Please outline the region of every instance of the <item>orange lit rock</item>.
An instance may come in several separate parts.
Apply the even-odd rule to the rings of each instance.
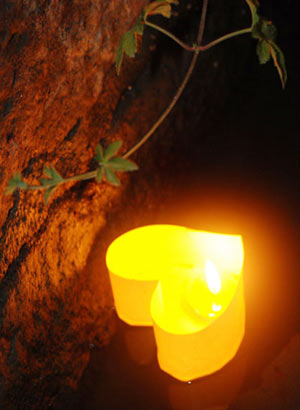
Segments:
[[[114,67],[115,52],[120,36],[135,20],[146,0],[131,0],[123,2],[112,0],[95,1],[83,0],[72,2],[52,0],[47,2],[2,0],[0,8],[0,198],[1,209],[0,218],[0,364],[2,397],[8,398],[6,403],[0,403],[1,408],[46,408],[53,405],[53,397],[66,388],[75,387],[89,358],[89,343],[102,345],[107,342],[112,331],[111,318],[111,295],[106,277],[84,269],[96,235],[105,225],[107,213],[123,191],[108,186],[84,183],[62,188],[47,206],[43,203],[43,194],[38,192],[17,192],[11,196],[2,195],[7,182],[15,171],[22,171],[24,177],[33,184],[42,174],[43,163],[53,163],[62,174],[67,175],[88,170],[96,145],[107,133],[121,90],[129,79],[125,74],[122,80],[117,78]],[[121,138],[111,133],[109,139]]]

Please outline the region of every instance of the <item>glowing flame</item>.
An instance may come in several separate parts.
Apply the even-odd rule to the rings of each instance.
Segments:
[[[214,303],[213,302],[212,309],[214,312],[220,312],[222,308],[222,305],[218,305]]]
[[[206,262],[205,269],[205,273],[207,284],[209,289],[213,294],[217,294],[220,292],[221,288],[221,280],[219,274],[216,269],[215,265],[210,261],[209,260]]]

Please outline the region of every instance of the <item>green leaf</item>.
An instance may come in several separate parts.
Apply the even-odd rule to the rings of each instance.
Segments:
[[[52,177],[54,181],[59,182],[63,181],[63,178],[61,176],[56,170],[53,166],[54,165],[50,165],[50,170]]]
[[[167,18],[170,18],[171,16],[171,5],[165,2],[161,4],[158,3],[161,3],[156,1],[151,3],[146,7],[146,10],[145,17],[152,15],[159,14]]]
[[[61,176],[56,170],[52,164],[48,168],[45,164],[44,167],[44,174],[45,174],[47,178],[41,178],[40,181],[41,185],[46,188],[44,200],[47,203],[49,197],[52,191],[64,180]]]
[[[252,37],[260,40],[263,39],[268,40],[275,41],[277,36],[277,31],[276,27],[272,24],[272,22],[265,19],[259,16],[259,20],[252,29]]]
[[[123,43],[123,48],[126,55],[133,58],[134,57],[137,50],[137,45],[135,36],[133,30],[131,30],[122,35],[124,36]]]
[[[40,179],[41,185],[42,185],[46,187],[47,186],[51,186],[55,185],[55,181],[52,180],[54,179],[50,179],[42,178]]]
[[[27,189],[28,185],[25,181],[22,180],[22,177],[20,172],[15,173],[12,178],[8,181],[7,186],[5,190],[5,194],[9,194],[13,193],[16,189]]]
[[[265,40],[262,40],[258,41],[256,49],[257,55],[259,59],[260,64],[264,64],[268,62],[269,61],[271,56],[270,51],[270,47],[269,43]]]
[[[118,178],[112,170],[107,167],[104,167],[106,181],[113,185],[118,186],[120,185],[120,182]]]
[[[116,67],[117,73],[119,76],[121,66],[123,59],[124,53],[130,57],[134,57],[137,50],[137,42],[136,35],[143,35],[144,31],[144,22],[143,24],[144,16],[144,12],[142,12],[138,19],[136,24],[127,32],[123,34],[120,40],[116,53]]]
[[[107,146],[104,152],[103,159],[105,162],[111,159],[119,150],[122,145],[122,141],[116,141]]]
[[[99,144],[96,147],[96,154],[95,158],[97,162],[102,162],[104,159],[103,151],[103,147]]]
[[[167,18],[171,17],[172,8],[171,10],[171,4],[175,4],[177,5],[179,4],[178,0],[157,0],[148,4],[144,9],[144,19],[151,15],[159,14]]]
[[[270,51],[271,55],[273,59],[274,64],[277,69],[282,85],[282,88],[286,88],[285,87],[287,80],[287,72],[286,68],[284,55],[280,48],[272,41],[269,42],[270,46],[271,44]]]
[[[101,183],[103,179],[103,167],[99,167],[96,172],[96,181],[99,183]]]
[[[171,4],[162,4],[161,6],[156,9],[155,13],[151,13],[154,14],[159,14],[167,18],[169,18],[171,17],[172,9],[170,5]]]
[[[111,160],[107,162],[107,166],[108,166],[112,168],[116,171],[120,171],[124,172],[129,171],[134,171],[138,169],[138,167],[135,163],[130,160],[120,157],[114,157],[116,158],[112,158]]]
[[[145,26],[142,21],[142,16],[139,16],[138,20],[136,24],[133,29],[135,33],[142,36],[144,32],[144,28]]]
[[[261,26],[260,30],[265,39],[275,41],[277,36],[277,30],[275,26],[275,25],[272,24],[272,22],[265,19],[261,19]]]
[[[124,51],[123,50],[123,36],[122,36],[119,43],[116,54],[116,68],[117,74],[118,76],[120,72],[120,68],[123,60]]]
[[[51,170],[49,166],[48,168],[45,164],[44,166],[44,173],[48,178],[52,178]]]
[[[116,56],[116,65],[117,73],[119,76],[120,68],[122,63],[124,52],[127,56],[131,57],[134,57],[137,50],[137,45],[135,36],[133,30],[130,30],[122,35],[117,51]]]
[[[258,39],[258,42],[256,50],[260,63],[264,64],[270,60],[271,56],[278,73],[283,87],[284,89],[287,81],[287,72],[285,62],[284,54],[275,42],[277,35],[277,30],[275,26],[269,21],[259,16],[256,11],[258,4],[258,0],[246,0],[252,12],[252,15],[255,14],[255,23],[252,27],[252,37]]]
[[[64,180],[63,179],[59,173],[56,170],[53,165],[50,165],[50,167],[44,166],[44,172],[46,176],[56,182],[60,182]],[[46,181],[45,179],[44,181]]]
[[[49,188],[45,191],[44,196],[44,200],[45,204],[48,204],[49,199],[51,194],[55,191],[56,187],[54,186]]]

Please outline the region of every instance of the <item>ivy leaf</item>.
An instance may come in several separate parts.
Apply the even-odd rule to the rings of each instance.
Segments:
[[[124,53],[130,57],[134,57],[137,50],[137,46],[136,41],[133,30],[131,30],[123,34],[123,47]]]
[[[99,167],[96,172],[96,181],[99,183],[101,183],[103,179],[103,167]]]
[[[56,183],[52,180],[54,179],[50,179],[42,178],[40,179],[41,185],[42,185],[46,187],[47,186],[52,186]]]
[[[171,4],[178,4],[180,3],[176,0],[156,0],[147,5],[144,9],[144,18],[146,19],[147,17],[151,15],[155,15],[159,14],[167,18],[171,17],[172,8],[171,10]]]
[[[143,18],[144,13],[141,13],[143,14],[139,16],[137,23],[134,28],[134,32],[137,34],[142,36],[144,32],[144,28],[145,26],[143,22],[141,21],[145,18]]]
[[[258,23],[260,18],[257,12],[257,10],[259,6],[259,1],[257,0],[245,0],[247,3],[250,9],[252,17],[252,29]]]
[[[20,172],[15,173],[12,178],[8,181],[7,186],[5,190],[5,194],[9,194],[13,193],[16,189],[25,189],[29,186],[28,185],[24,180],[23,182],[22,177]]]
[[[158,4],[161,3],[156,1],[151,3],[146,7],[145,12],[145,18],[152,15],[159,14],[167,18],[170,18],[171,16],[171,5],[167,3]]]
[[[51,164],[50,166],[50,170],[54,181],[59,182],[63,181],[63,178],[62,177]]]
[[[136,23],[130,30],[123,34],[118,45],[116,53],[116,71],[119,76],[121,66],[123,61],[124,54],[132,58],[135,57],[137,50],[137,37],[138,35],[142,36],[144,32],[144,22],[148,15],[160,14],[165,17],[170,18],[171,14],[171,4],[179,4],[178,0],[155,0],[144,8]]]
[[[262,40],[258,41],[256,49],[257,55],[259,59],[260,64],[264,64],[268,62],[269,61],[271,56],[270,51],[270,47],[269,43],[265,40]]]
[[[118,152],[122,145],[122,141],[115,141],[108,145],[104,152],[101,145],[97,145],[97,153],[95,158],[98,162],[100,166],[96,171],[96,180],[99,184],[103,181],[103,177],[105,176],[105,180],[112,185],[119,186],[120,182],[118,178],[115,173],[115,171],[125,172],[130,171],[138,170],[138,166],[130,160],[126,159],[122,157],[117,157],[114,155]]]
[[[252,37],[258,40],[256,51],[259,59],[260,64],[264,64],[270,60],[270,57],[272,57],[275,66],[277,70],[282,84],[282,88],[284,88],[286,84],[287,80],[287,72],[285,62],[284,54],[275,42],[277,35],[277,30],[275,26],[269,21],[262,17],[258,15],[257,10],[259,4],[258,0],[245,0],[250,8],[252,16]]]
[[[271,47],[270,46],[270,51],[274,64],[277,69],[282,85],[282,89],[283,87],[284,89],[287,81],[287,72],[286,68],[284,55],[280,48],[272,41],[270,41]]]
[[[50,187],[45,191],[44,196],[44,200],[45,204],[48,204],[49,199],[51,194],[55,191],[56,187],[57,186],[54,186]]]
[[[106,181],[113,185],[118,186],[120,186],[120,182],[118,178],[114,172],[115,171],[113,171],[107,167],[104,167],[104,169]]]
[[[59,182],[63,181],[63,179],[59,173],[56,170],[53,166],[54,165],[50,165],[50,167],[44,166],[44,172],[47,177],[58,183]]]
[[[277,30],[275,26],[275,25],[272,24],[272,22],[265,19],[261,18],[261,27],[260,29],[263,36],[267,39],[273,41],[275,41],[277,36]]]
[[[137,45],[136,40],[133,29],[131,29],[131,30],[123,34],[120,40],[119,46],[118,46],[116,54],[116,65],[117,73],[119,76],[120,68],[123,60],[124,52],[127,56],[132,57],[134,57],[137,50]]]
[[[51,171],[49,166],[48,168],[45,164],[44,167],[44,173],[48,178],[52,178],[52,176]]]
[[[135,26],[132,27],[132,29],[123,34],[121,38],[117,49],[116,56],[116,67],[117,73],[119,76],[121,66],[123,59],[124,53],[131,58],[135,57],[135,54],[137,50],[137,42],[136,35],[143,35],[144,29],[144,25],[142,22],[142,17],[140,16]]]
[[[116,171],[120,171],[124,172],[129,171],[134,171],[138,169],[138,167],[135,163],[130,160],[120,157],[116,157],[107,162],[107,166],[108,166]]]
[[[268,40],[275,41],[277,36],[277,31],[276,27],[272,23],[272,22],[265,19],[259,16],[259,20],[252,29],[252,37],[256,39],[264,39]]]
[[[44,202],[47,204],[49,200],[50,196],[56,189],[59,184],[64,181],[64,180],[61,175],[57,172],[53,165],[48,166],[44,165],[44,174],[45,174],[47,178],[41,178],[40,181],[41,185],[47,189],[45,189],[44,198]]]
[[[117,141],[113,142],[105,149],[103,157],[103,161],[106,162],[112,158],[119,150],[122,145],[122,141]]]
[[[277,35],[277,30],[275,26],[269,21],[259,16],[259,21],[255,25],[252,30],[252,37],[258,39],[258,42],[256,50],[260,63],[264,64],[270,60],[270,57],[272,57],[275,66],[277,70],[282,84],[282,88],[286,88],[285,87],[287,80],[287,72],[286,68],[284,55],[280,48],[275,42]],[[246,0],[247,2],[254,0]]]
[[[99,143],[96,147],[96,154],[95,158],[98,163],[101,162],[103,162],[104,158],[103,153],[103,148]]]

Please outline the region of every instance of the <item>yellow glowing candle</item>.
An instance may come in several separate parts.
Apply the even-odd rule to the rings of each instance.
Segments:
[[[162,369],[179,380],[188,381],[211,373],[223,367],[236,353],[244,334],[244,323],[245,319],[242,276],[243,254],[242,238],[237,235],[225,235],[193,230],[184,227],[169,225],[152,225],[130,231],[115,240],[108,249],[107,262],[118,316],[129,324],[140,325],[153,325],[157,347],[159,364]]]
[[[169,270],[170,265],[180,263],[178,256],[186,240],[187,228],[170,225],[150,225],[130,230],[113,241],[109,247],[106,256],[106,262],[110,275],[111,282],[116,309],[119,317],[127,323],[131,325],[147,325],[152,326],[152,319],[150,313],[150,304],[153,293],[156,286],[163,273]]]

